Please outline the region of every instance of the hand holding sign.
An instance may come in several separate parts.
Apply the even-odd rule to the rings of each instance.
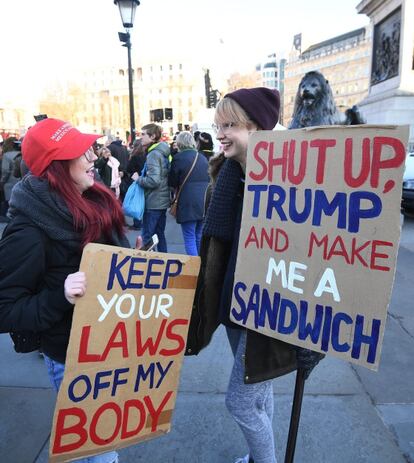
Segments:
[[[76,302],[64,378],[60,389],[56,407],[50,445],[50,462],[55,463],[97,454],[159,436],[168,432],[175,403],[180,371],[199,268],[199,258],[162,253],[147,253],[142,251],[88,243],[84,250],[81,265],[82,271],[69,275],[65,283],[65,297]],[[142,246],[142,239],[136,243]]]
[[[64,284],[64,293],[67,300],[72,304],[76,304],[76,298],[81,297],[85,294],[86,290],[86,276],[84,272],[77,272],[69,275],[67,277]]]

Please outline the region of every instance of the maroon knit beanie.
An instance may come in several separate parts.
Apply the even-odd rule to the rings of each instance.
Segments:
[[[272,130],[278,122],[279,115],[280,101],[279,91],[273,90],[263,87],[257,87],[248,89],[245,88],[239,89],[225,95],[225,96],[234,100],[242,107],[252,121],[256,123],[262,130]]]

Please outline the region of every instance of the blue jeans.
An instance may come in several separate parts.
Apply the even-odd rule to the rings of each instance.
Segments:
[[[151,238],[154,233],[158,235],[159,242],[156,249],[160,252],[167,252],[167,245],[165,236],[166,218],[166,209],[162,210],[146,209],[144,213],[143,220],[143,240],[144,244],[148,242]]]
[[[65,368],[64,364],[59,363],[44,355],[45,364],[46,364],[48,371],[49,378],[52,384],[56,391],[58,391],[62,382]],[[81,459],[75,461],[78,463],[118,463],[118,454],[114,451],[110,451],[95,456],[91,456]]]
[[[199,254],[201,237],[202,233],[202,221],[201,220],[197,221],[190,221],[181,223],[182,232],[184,240],[186,253],[192,256],[198,256]]]

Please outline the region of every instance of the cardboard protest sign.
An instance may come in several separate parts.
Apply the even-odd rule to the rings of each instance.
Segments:
[[[152,253],[96,244],[90,244],[85,247],[80,268],[87,275],[87,292],[76,304],[67,356],[64,380],[59,391],[50,443],[50,462],[68,461],[131,445],[167,433],[170,429],[171,416],[174,408],[194,294],[199,268],[199,258],[181,255]]]
[[[236,323],[289,343],[342,358],[374,370],[378,369],[387,310],[393,282],[400,234],[400,202],[408,127],[386,126],[356,126],[352,127],[323,127],[286,131],[253,133],[249,142],[242,223],[230,318]]]

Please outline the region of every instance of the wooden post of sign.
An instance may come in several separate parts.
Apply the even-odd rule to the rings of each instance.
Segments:
[[[288,438],[286,449],[285,458],[285,463],[293,463],[297,436],[299,425],[301,410],[303,396],[305,383],[305,371],[302,367],[297,369],[295,388],[290,423]]]

